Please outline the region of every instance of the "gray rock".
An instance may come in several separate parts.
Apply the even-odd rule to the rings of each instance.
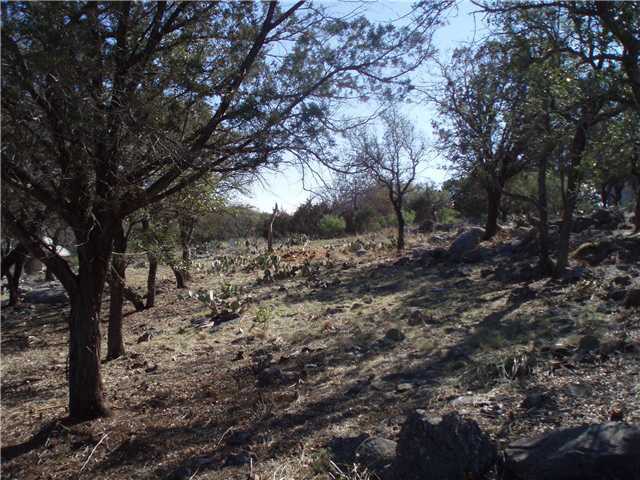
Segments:
[[[69,298],[63,290],[59,288],[52,289],[35,289],[26,293],[23,299],[23,303],[34,304],[43,304],[48,305],[61,304],[65,304],[69,302]]]
[[[567,393],[572,396],[578,398],[588,397],[591,393],[591,389],[589,386],[577,383],[571,383],[567,385]]]
[[[412,390],[414,387],[414,385],[410,383],[401,383],[396,386],[396,391],[401,392],[406,392]]]
[[[369,436],[366,434],[362,434],[356,437],[336,437],[331,439],[326,445],[331,457],[336,464],[346,464],[353,463],[356,458],[356,452],[358,448]]]
[[[406,338],[405,337],[404,333],[400,330],[396,328],[392,328],[387,331],[385,335],[386,339],[394,342],[398,342],[402,341]]]
[[[621,301],[625,299],[627,293],[626,290],[622,289],[615,289],[608,292],[607,297],[609,299],[617,302]]]
[[[508,446],[505,452],[504,480],[595,480],[640,479],[640,428],[618,422],[612,422],[557,430],[529,439],[519,440]]]
[[[358,447],[356,451],[356,461],[364,465],[369,469],[376,472],[380,472],[385,470],[392,464],[395,457],[397,442],[381,437],[372,437],[363,441]]]
[[[624,301],[624,307],[629,308],[640,307],[640,289],[631,289],[627,291]]]
[[[621,275],[614,277],[612,281],[615,285],[624,286],[629,286],[632,282],[632,280],[630,276],[626,275]]]
[[[274,367],[268,367],[258,373],[257,380],[258,386],[262,387],[266,386],[277,385],[285,380],[285,376],[280,368]]]
[[[424,410],[418,410],[408,417],[401,430],[393,470],[394,478],[406,480],[421,480],[478,479],[489,472],[495,464],[497,457],[496,448],[487,435],[482,432],[475,421],[463,418],[454,412],[441,417],[429,417]]]
[[[550,399],[549,395],[543,392],[531,392],[525,397],[520,405],[520,407],[527,410],[536,409],[540,408],[546,404]]]
[[[476,227],[468,230],[460,234],[450,245],[448,253],[455,256],[468,254],[478,246],[484,234],[484,230]]]
[[[596,266],[603,262],[615,249],[614,243],[610,240],[604,240],[602,241],[588,242],[581,245],[572,253],[572,257],[577,260],[585,262],[591,266]]]
[[[627,344],[624,339],[618,339],[612,338],[602,342],[599,348],[599,353],[602,357],[606,357],[616,352],[622,352],[626,350]]]
[[[193,473],[190,468],[183,466],[178,468],[169,476],[169,480],[188,480],[192,477]]]
[[[599,339],[593,335],[584,335],[580,337],[577,346],[578,352],[588,353],[593,352],[599,349],[600,345]]]

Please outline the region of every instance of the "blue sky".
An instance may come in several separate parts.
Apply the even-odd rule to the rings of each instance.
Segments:
[[[262,211],[269,212],[277,201],[279,207],[291,213],[313,193],[307,190],[317,190],[318,184],[308,172],[305,176],[298,168],[290,166],[275,172],[264,173],[261,181],[253,184],[246,195],[239,195],[237,199],[238,203],[249,204]],[[445,60],[454,48],[481,37],[484,32],[481,14],[472,14],[478,8],[466,0],[459,3],[458,10],[449,13],[448,24],[437,31],[434,41],[440,57]],[[388,21],[409,11],[413,2],[405,1],[374,1],[367,7],[366,16],[373,21]],[[418,101],[403,105],[401,109],[415,124],[427,139],[431,138],[431,124],[434,114],[430,107]],[[422,168],[418,181],[429,181],[440,183],[448,177],[445,158],[435,157]],[[413,81],[418,84],[430,80],[429,65],[413,75]],[[340,2],[323,2],[329,9],[335,5],[340,8]],[[354,108],[362,108],[355,105]]]

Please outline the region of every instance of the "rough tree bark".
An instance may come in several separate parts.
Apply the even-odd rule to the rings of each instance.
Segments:
[[[125,352],[124,342],[122,332],[124,295],[126,268],[126,263],[125,254],[127,246],[127,240],[122,225],[119,221],[115,228],[111,266],[110,278],[110,303],[108,327],[107,360],[111,360],[121,357]]]
[[[71,299],[68,381],[69,385],[69,411],[70,417],[80,421],[89,420],[110,415],[105,402],[100,368],[101,352],[100,314],[103,290],[109,270],[113,238],[110,219],[96,216],[96,222],[89,229],[76,232],[76,238],[86,237],[86,241],[78,247],[79,269],[73,287],[67,289]],[[63,272],[53,269],[62,284],[69,283]]]
[[[489,240],[497,233],[498,229],[498,217],[499,219],[502,192],[499,188],[487,188],[487,198],[488,202],[487,211],[487,220],[485,226],[485,231],[484,240]]]
[[[183,289],[187,287],[187,279],[185,275],[185,271],[180,268],[176,266],[172,265],[171,267],[175,277],[176,281],[176,288],[181,289]]]
[[[539,215],[538,230],[538,237],[539,257],[538,266],[541,273],[546,276],[553,273],[554,266],[550,256],[549,245],[548,222],[548,200],[547,193],[546,176],[548,168],[548,158],[549,150],[545,149],[540,157],[538,164],[538,211]]]
[[[8,306],[16,306],[19,302],[19,282],[28,251],[20,242],[16,247],[9,252],[6,257],[2,258],[0,269],[3,275],[7,277],[9,293],[9,299]],[[13,266],[13,272],[10,270]]]
[[[566,192],[563,196],[563,205],[562,220],[560,228],[555,271],[556,276],[562,275],[566,269],[568,261],[570,242],[570,237],[573,221],[573,215],[577,201],[580,185],[579,186],[578,169],[587,141],[587,123],[583,120],[578,126],[575,133],[570,147],[569,156],[568,170],[566,174],[567,181]]]
[[[397,237],[397,251],[402,252],[405,247],[405,221],[402,206],[402,198],[394,200],[392,197],[392,204],[393,204],[398,226]]]
[[[147,281],[146,308],[150,308],[155,306],[156,288],[156,281],[158,264],[158,260],[156,256],[149,251],[148,256],[149,267],[148,272]]]

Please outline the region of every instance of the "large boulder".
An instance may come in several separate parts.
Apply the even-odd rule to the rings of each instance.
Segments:
[[[480,479],[493,468],[497,458],[496,448],[487,435],[482,432],[475,421],[463,418],[454,412],[441,417],[429,417],[424,410],[418,410],[410,415],[402,427],[399,438],[393,470],[394,478],[406,480],[423,480]]]
[[[609,240],[605,240],[601,241],[583,243],[572,253],[572,257],[577,260],[585,262],[591,266],[595,266],[601,263],[613,253],[616,249],[616,248],[613,242]]]
[[[480,228],[475,227],[463,232],[455,238],[449,248],[449,254],[455,257],[456,256],[467,254],[476,249],[484,235],[484,230]]]
[[[557,430],[529,439],[520,440],[513,443],[506,448],[503,476],[504,480],[636,480],[640,479],[640,428],[618,422],[611,422]]]
[[[622,211],[617,209],[598,209],[591,215],[595,228],[602,230],[613,230],[617,228],[619,224],[624,223],[625,219],[624,215]]]
[[[578,216],[573,220],[572,227],[572,231],[575,233],[580,233],[592,227],[599,230],[615,230],[619,224],[624,223],[625,220],[624,215],[620,210],[614,209],[601,209],[594,211],[591,215],[585,216]]]

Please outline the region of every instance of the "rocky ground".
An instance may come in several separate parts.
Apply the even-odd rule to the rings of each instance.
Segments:
[[[507,228],[492,241],[447,253],[458,230],[410,235],[408,251],[398,257],[385,237],[323,241],[280,248],[278,269],[269,282],[244,250],[229,252],[225,259],[203,258],[191,284],[192,295],[174,288],[170,270],[161,270],[157,307],[138,313],[128,305],[124,331],[128,354],[103,366],[105,386],[113,417],[75,426],[64,421],[66,402],[66,299],[58,286],[29,279],[22,306],[2,310],[2,474],[6,479],[119,478],[277,479],[374,478],[359,462],[377,468],[358,447],[365,438],[396,442],[402,426],[417,408],[431,416],[456,412],[464,421],[473,420],[498,447],[541,432],[612,420],[640,424],[640,313],[635,296],[640,288],[640,237],[598,221],[581,224],[573,239],[574,256],[568,273],[561,279],[540,278],[535,268],[535,244],[526,228]],[[129,267],[129,283],[142,289],[146,273],[143,262]],[[215,307],[195,298],[198,290],[215,292]]]

